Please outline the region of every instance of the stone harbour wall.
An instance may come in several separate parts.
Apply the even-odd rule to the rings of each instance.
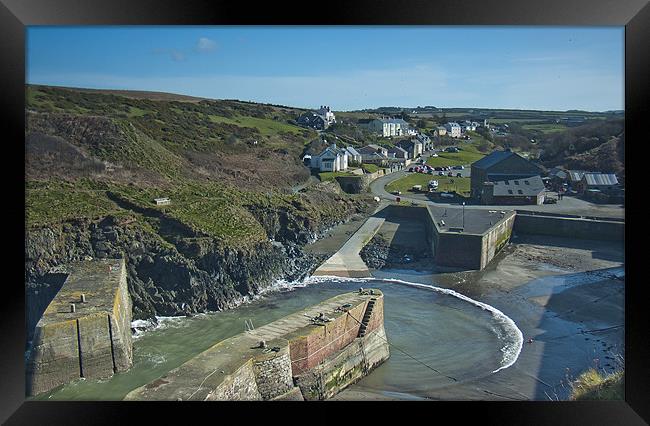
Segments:
[[[280,347],[280,351],[272,356],[263,357],[262,359],[256,359],[253,364],[255,379],[261,398],[265,400],[276,398],[290,391],[294,387],[291,368],[291,361],[289,353],[289,346]]]
[[[219,342],[210,348],[154,381],[130,392],[124,399],[128,400],[295,400],[326,399],[358,380],[390,356],[383,324],[383,294],[377,290],[361,292],[345,293],[329,299],[319,304],[266,325]],[[371,314],[366,319],[367,328],[364,336],[359,336],[360,325],[368,309],[369,301],[375,299]],[[323,312],[329,321],[318,322],[313,316]]]
[[[206,401],[221,400],[261,400],[262,397],[257,386],[254,369],[253,362],[254,361],[250,360],[245,363],[236,371],[232,374],[227,376],[213,391],[209,393],[205,399]]]
[[[118,371],[125,371],[132,365],[131,316],[131,304],[126,281],[126,271],[124,259],[110,259],[97,261],[81,262],[73,269],[60,291],[50,304],[37,324],[26,364],[26,393],[31,396],[48,391],[82,377],[95,379],[108,378]],[[81,293],[87,296],[87,302],[80,302]],[[74,314],[69,307],[73,302],[76,308]]]

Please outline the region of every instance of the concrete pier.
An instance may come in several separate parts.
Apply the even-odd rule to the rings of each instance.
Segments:
[[[222,341],[158,379],[129,393],[125,400],[199,400],[299,400],[326,399],[362,377],[390,356],[383,324],[383,295],[376,289],[372,294],[368,291],[343,294],[269,324]],[[321,312],[328,321],[313,321]]]
[[[366,277],[372,277],[366,264],[364,263],[359,254],[361,250],[373,237],[385,221],[385,218],[375,217],[370,217],[344,245],[338,252],[333,255],[314,271],[313,275],[351,277],[355,278]]]
[[[131,304],[126,281],[126,267],[123,259],[105,259],[71,264],[71,271],[62,288],[48,306],[37,324],[27,363],[26,391],[28,395],[35,395],[80,378],[108,378],[115,372],[127,370],[132,365],[131,318]]]

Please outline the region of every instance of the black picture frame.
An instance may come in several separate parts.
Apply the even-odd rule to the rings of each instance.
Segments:
[[[445,414],[456,423],[471,418],[489,424],[646,424],[650,419],[647,328],[650,323],[643,293],[645,282],[639,261],[643,251],[632,246],[642,238],[644,178],[639,170],[644,170],[642,153],[649,141],[642,128],[648,117],[649,40],[650,8],[646,0],[612,1],[604,0],[486,1],[464,0],[426,1],[386,1],[328,2],[326,7],[301,3],[215,1],[125,0],[110,1],[42,0],[0,0],[0,54],[2,123],[6,154],[3,170],[9,219],[24,220],[24,210],[16,208],[24,199],[24,153],[19,142],[24,139],[25,27],[32,25],[437,25],[500,25],[585,26],[606,25],[625,26],[625,133],[633,148],[625,159],[627,164],[640,163],[639,167],[627,166],[626,247],[626,377],[624,402],[446,402],[433,405],[382,402],[364,406],[357,403],[336,403],[332,406],[307,404],[301,405],[267,404],[262,407],[254,403],[193,404],[90,402],[24,402],[24,299],[23,276],[19,272],[20,257],[24,257],[24,231],[7,220],[3,231],[8,249],[3,272],[16,272],[6,276],[0,301],[2,307],[0,365],[0,420],[9,424],[88,424],[125,422],[144,415],[162,418],[163,424],[192,421],[187,416],[199,414],[215,421],[297,421],[365,419],[392,413],[397,421],[414,421],[415,415],[424,415],[424,421],[443,421]],[[226,413],[237,415],[236,419],[227,420]]]

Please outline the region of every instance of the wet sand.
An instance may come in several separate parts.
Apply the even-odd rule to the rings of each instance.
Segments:
[[[452,272],[434,271],[428,274],[405,271],[375,271],[375,276],[384,278],[393,277],[412,281],[427,282],[439,287],[450,288],[495,307],[513,319],[523,334],[525,341],[532,339],[531,343],[525,343],[517,361],[513,366],[483,378],[465,383],[459,383],[427,393],[426,398],[440,400],[566,400],[570,392],[569,381],[592,366],[610,372],[619,367],[615,358],[624,355],[624,243],[569,239],[543,236],[519,236],[483,271]],[[405,399],[404,395],[390,394],[366,386],[363,379],[334,398],[338,400],[382,399]]]

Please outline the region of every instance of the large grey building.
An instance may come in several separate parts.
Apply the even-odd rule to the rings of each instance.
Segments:
[[[503,151],[495,151],[479,160],[475,162],[471,166],[471,197],[481,200],[485,182],[498,182],[532,177],[542,175],[542,168],[508,149]]]

